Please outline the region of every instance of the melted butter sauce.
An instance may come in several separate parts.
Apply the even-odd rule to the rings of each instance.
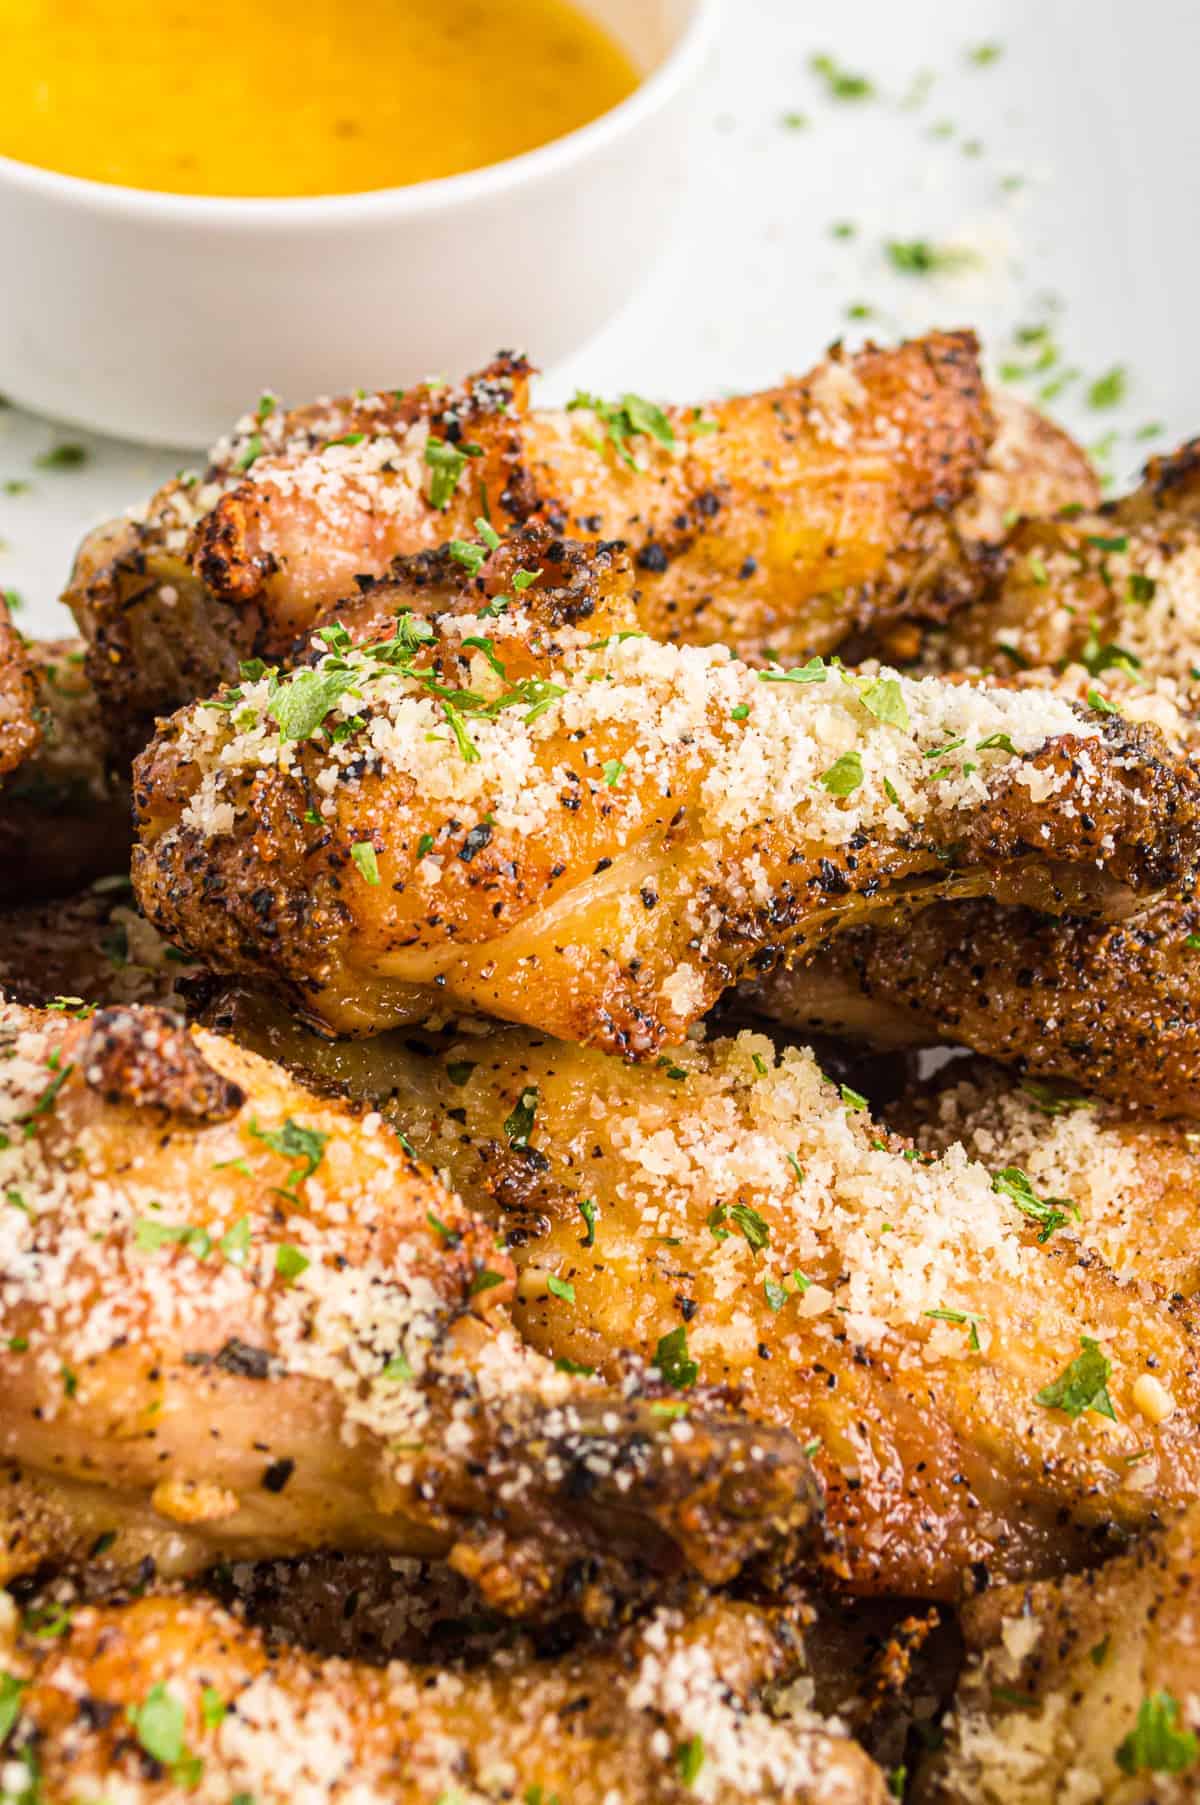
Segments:
[[[637,72],[615,40],[566,0],[318,0],[209,0],[201,7],[170,0],[0,0],[4,77],[0,122],[0,154],[54,171],[131,187],[188,194],[273,197],[349,193],[410,184],[480,168],[549,142],[609,110],[638,86]]]

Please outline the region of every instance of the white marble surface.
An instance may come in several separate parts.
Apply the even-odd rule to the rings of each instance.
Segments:
[[[1051,321],[1060,360],[1025,391],[1070,368],[1079,370],[1050,406],[1090,443],[1114,434],[1106,453],[1115,475],[1128,475],[1147,452],[1200,429],[1200,369],[1188,328],[1198,282],[1195,221],[1200,211],[1200,112],[1194,102],[1200,10],[1183,0],[1037,0],[850,0],[821,9],[799,0],[728,0],[720,45],[701,103],[691,185],[668,254],[629,311],[568,365],[547,373],[542,392],[554,399],[580,386],[603,392],[627,389],[684,400],[764,382],[812,362],[829,339],[971,323],[983,332],[995,367],[1012,360],[1011,336],[1018,326]],[[21,593],[25,628],[45,632],[63,621],[55,597],[82,529],[133,502],[195,453],[172,455],[85,437],[7,409],[0,411],[0,585]],[[897,274],[883,249],[888,238],[958,247],[973,254],[969,268],[922,278]],[[808,64],[820,52],[873,82],[872,98],[835,101]],[[1107,409],[1087,405],[1088,385],[1117,365],[1127,372],[1125,400]],[[78,469],[39,469],[37,456],[64,439],[85,444],[87,461]],[[393,382],[413,372],[347,370],[346,385]],[[855,303],[873,308],[866,325],[847,316]],[[981,64],[969,52],[993,44],[1000,54]],[[553,281],[552,255],[534,279]],[[784,114],[803,114],[804,126],[784,125]],[[837,221],[853,226],[853,236],[834,236]]]

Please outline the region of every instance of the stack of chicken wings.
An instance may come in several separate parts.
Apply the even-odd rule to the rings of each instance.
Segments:
[[[526,361],[505,353],[475,377],[285,410],[268,394],[192,476],[85,540],[65,593],[82,638],[45,645],[0,633],[0,1192],[0,1788],[8,1805],[592,1805],[1125,1802],[1200,1797],[1200,1252],[1200,901],[1200,450],[1187,445],[1114,503],[1066,434],[984,383],[971,333],[829,355],[807,376],[731,401],[664,407],[633,394],[532,408]]]

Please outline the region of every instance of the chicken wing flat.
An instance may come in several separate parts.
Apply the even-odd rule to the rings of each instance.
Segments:
[[[985,900],[936,906],[907,922],[903,929],[865,929],[841,935],[812,963],[782,967],[745,992],[752,1006],[773,1020],[809,1032],[852,1036],[882,1047],[924,1046],[940,1040],[969,1047],[1036,1077],[1060,1078],[1118,1102],[1125,1108],[1162,1116],[1200,1115],[1200,903],[1163,899],[1121,923],[1050,917],[1027,910],[1002,909]]]
[[[932,568],[970,562],[951,513],[971,497],[970,532],[990,527],[998,496],[1026,500],[1012,457],[1002,453],[981,502],[972,488],[995,430],[972,334],[945,332],[889,350],[834,351],[816,370],[771,390],[702,406],[661,409],[629,394],[613,404],[582,396],[567,410],[530,411],[527,364],[504,356],[461,386],[430,385],[281,413],[269,397],[216,451],[204,480],[174,480],[151,501],[143,517],[101,527],[82,546],[66,596],[91,647],[91,669],[131,752],[148,739],[155,717],[236,677],[238,659],[279,656],[362,578],[381,576],[396,557],[471,538],[481,516],[501,532],[534,519],[577,537],[627,541],[637,561],[643,627],[659,639],[731,644],[743,656],[792,658],[832,649],[855,625],[892,614],[929,586]],[[1040,476],[1027,495],[1035,503],[1045,492]],[[966,580],[945,576],[955,595]]]
[[[1094,676],[1114,668],[1136,671],[1144,680],[1165,676],[1186,682],[1200,663],[1200,441],[1191,441],[1171,456],[1150,461],[1142,485],[1123,499],[1064,517],[1020,522],[993,558],[995,574],[978,601],[954,615],[943,635],[933,636],[926,657],[932,669],[951,665],[992,668],[1084,666]]]
[[[531,1346],[607,1374],[625,1347],[700,1381],[735,1385],[749,1414],[787,1427],[812,1448],[850,1589],[953,1598],[965,1583],[1051,1572],[1200,1493],[1197,1342],[1190,1305],[1178,1292],[1193,1289],[1195,1152],[1174,1130],[1127,1143],[1118,1129],[1094,1153],[1085,1184],[1078,1161],[1046,1167],[1023,1139],[967,1140],[959,1122],[927,1151],[873,1123],[860,1095],[825,1081],[808,1051],[778,1051],[759,1034],[675,1048],[649,1070],[519,1029],[482,1030],[446,1039],[315,1042],[285,1015],[273,1027],[254,1002],[230,1026],[378,1102],[469,1203],[502,1231],[519,1274],[513,1317]]]
[[[1009,1073],[979,1060],[947,1066],[935,1082],[912,1090],[887,1111],[890,1122],[912,1136],[923,1153],[943,1157],[958,1149],[991,1168],[1014,1167],[1023,1171],[1037,1194],[1069,1197],[1080,1213],[1075,1231],[1114,1271],[1159,1285],[1173,1297],[1191,1299],[1200,1291],[1200,1250],[1196,1243],[1196,1199],[1200,1186],[1200,1145],[1188,1125],[1131,1120],[1123,1105],[1080,1095],[1065,1085],[1034,1080],[1015,1081]]]
[[[718,1602],[695,1611],[661,1610],[608,1645],[540,1661],[520,1645],[483,1668],[449,1670],[398,1662],[381,1669],[278,1649],[208,1600],[170,1597],[76,1611],[64,1633],[51,1642],[19,1634],[9,1654],[9,1768],[27,1776],[44,1805],[61,1805],[100,1794],[129,1805],[162,1805],[185,1796],[207,1805],[252,1798],[259,1805],[422,1805],[568,1799],[580,1805],[680,1805],[687,1800],[739,1799],[757,1805],[879,1805],[887,1798],[883,1774],[837,1726],[800,1707],[779,1718],[760,1706],[760,1693],[802,1667],[802,1641],[795,1614]]]
[[[915,1798],[923,1805],[1126,1805],[1181,1805],[1196,1798],[1200,1776],[1200,1623],[1196,1611],[1196,1578],[1200,1563],[1200,1509],[1192,1507],[1161,1533],[1148,1537],[1103,1569],[1028,1587],[1003,1588],[970,1603],[964,1619],[972,1655],[945,1730],[945,1744],[919,1775]]]
[[[815,659],[806,666],[754,672],[719,648],[681,648],[618,632],[598,640],[565,626],[550,651],[534,655],[519,610],[496,617],[400,615],[391,638],[355,647],[346,628],[323,629],[324,654],[285,677],[254,672],[239,686],[175,716],[136,765],[135,787],[141,834],[133,872],[143,910],[168,938],[225,970],[261,973],[288,990],[310,1017],[340,1032],[369,1032],[456,1008],[474,1008],[642,1058],[679,1039],[736,977],[877,912],[981,893],[1054,910],[1104,911],[1189,878],[1200,842],[1200,777],[1151,730],[1041,692],[850,673]]]
[[[149,1554],[162,1572],[186,1572],[222,1556],[272,1555],[322,1546],[447,1555],[501,1611],[533,1608],[566,1584],[593,1615],[630,1575],[694,1566],[711,1579],[729,1578],[755,1552],[785,1552],[815,1515],[808,1465],[792,1438],[749,1425],[713,1401],[682,1426],[633,1380],[617,1392],[561,1372],[519,1343],[507,1322],[513,1270],[488,1229],[414,1162],[390,1127],[304,1093],[264,1061],[155,1009],[48,1014],[5,1010],[3,1213],[0,1451],[13,1468],[4,1490],[6,1574],[97,1552],[117,1571]]]

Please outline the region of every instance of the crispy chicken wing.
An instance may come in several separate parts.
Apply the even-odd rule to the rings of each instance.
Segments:
[[[398,616],[392,637],[354,648],[346,628],[326,629],[324,655],[286,677],[260,675],[173,718],[138,763],[135,787],[142,836],[133,871],[144,911],[168,937],[225,969],[267,974],[313,1018],[341,1032],[370,1032],[458,1007],[475,1008],[643,1058],[679,1038],[736,977],[877,912],[981,893],[1054,910],[1104,911],[1190,877],[1200,838],[1200,777],[1152,731],[1045,693],[847,673],[822,663],[756,673],[718,648],[680,648],[621,633],[597,639],[565,626],[548,650],[517,607],[498,618]]]
[[[1183,1136],[1128,1144],[1116,1129],[1083,1184],[1078,1163],[1043,1168],[1022,1139],[954,1145],[961,1127],[924,1154],[873,1124],[860,1096],[826,1082],[807,1051],[778,1052],[758,1034],[676,1048],[650,1070],[516,1029],[476,1030],[448,1040],[323,1043],[230,999],[226,1017],[279,1053],[376,1099],[471,1204],[502,1228],[519,1275],[513,1316],[531,1345],[607,1373],[620,1349],[633,1348],[704,1381],[736,1384],[748,1410],[812,1443],[851,1588],[953,1598],[965,1582],[1050,1572],[1200,1491],[1198,1340],[1190,1307],[1194,1154]],[[1161,1174],[1138,1192],[1137,1167],[1162,1147]]]
[[[1092,511],[1019,523],[993,558],[994,574],[978,601],[954,615],[943,634],[932,635],[925,659],[931,668],[958,666],[996,668],[1086,666],[1093,676],[1115,667],[1136,670],[1144,680],[1163,676],[1187,682],[1200,662],[1200,441],[1192,441],[1171,456],[1150,461],[1142,485],[1128,496]]]
[[[1200,1570],[1200,1509],[1192,1507],[1163,1532],[1147,1537],[1101,1570],[1026,1587],[1004,1587],[971,1603],[964,1625],[973,1654],[945,1729],[945,1743],[920,1774],[915,1797],[924,1805],[1174,1805],[1196,1800],[1200,1783],[1200,1622],[1196,1607],[1197,1574]]]
[[[214,1559],[326,1546],[443,1553],[501,1609],[527,1610],[566,1588],[593,1615],[632,1576],[692,1566],[714,1580],[728,1577],[756,1552],[784,1554],[815,1514],[807,1463],[789,1436],[749,1426],[713,1398],[682,1428],[635,1373],[618,1392],[563,1373],[522,1346],[507,1323],[513,1270],[489,1230],[412,1159],[390,1127],[304,1093],[268,1063],[159,1010],[126,1008],[45,1016],[9,1007],[1,1079],[3,1212],[0,1452],[15,1468],[4,1491],[6,1572],[98,1550],[118,1569],[149,1553],[162,1571],[183,1572]]]
[[[117,1788],[122,1805],[155,1805],[185,1797],[207,1805],[248,1798],[262,1805],[427,1805],[570,1799],[573,1805],[665,1805],[733,1799],[776,1805],[881,1805],[887,1796],[881,1772],[838,1726],[799,1706],[784,1716],[769,1715],[759,1702],[762,1691],[802,1667],[802,1643],[796,1613],[716,1602],[691,1612],[665,1609],[624,1631],[613,1643],[541,1661],[519,1645],[483,1668],[442,1669],[397,1661],[382,1669],[279,1649],[207,1600],[169,1597],[77,1611],[60,1639],[18,1636],[10,1656],[9,1774],[28,1776],[44,1805],[64,1805]]]
[[[576,536],[627,540],[637,558],[644,626],[658,637],[730,643],[749,656],[771,648],[784,658],[831,648],[857,623],[899,608],[954,536],[949,511],[968,494],[994,430],[971,333],[951,333],[848,357],[838,348],[808,377],[710,406],[660,409],[635,396],[547,412],[528,408],[528,365],[505,355],[467,383],[349,399],[283,414],[269,400],[216,450],[204,481],[175,480],[153,499],[143,519],[102,527],[84,543],[66,597],[92,647],[92,674],[126,727],[130,751],[147,739],[154,717],[235,677],[237,658],[279,654],[363,577],[383,574],[394,558],[470,537],[481,514],[502,531],[536,517]]]
[[[752,1007],[774,1020],[805,1031],[851,1036],[881,1047],[923,1046],[938,1040],[964,1045],[1035,1076],[1062,1078],[1139,1111],[1166,1116],[1200,1114],[1200,903],[1162,899],[1121,923],[1053,917],[978,901],[935,906],[896,929],[864,929],[841,935],[813,962],[781,968],[745,991]]]
[[[1108,1266],[1126,1276],[1148,1279],[1176,1298],[1193,1298],[1200,1289],[1200,1248],[1196,1240],[1197,1198],[1200,1194],[1200,1144],[1188,1126],[1130,1120],[1124,1105],[1082,1096],[1066,1085],[1032,1080],[1018,1082],[1000,1068],[978,1060],[946,1066],[935,1081],[912,1089],[888,1110],[888,1118],[929,1155],[948,1156],[958,1149],[991,1168],[1020,1167],[1038,1194],[1069,1197],[1080,1213],[1077,1232]]]

